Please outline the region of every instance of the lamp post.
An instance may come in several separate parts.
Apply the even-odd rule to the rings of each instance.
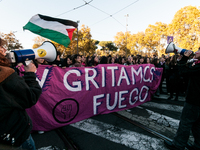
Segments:
[[[129,14],[125,15],[126,19],[126,58],[127,56],[127,30],[128,22],[127,24],[128,20],[129,15],[127,15]]]
[[[77,55],[78,53],[78,25],[77,27]],[[78,19],[77,24],[80,22]]]

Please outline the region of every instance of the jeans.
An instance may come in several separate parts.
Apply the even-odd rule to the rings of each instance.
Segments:
[[[200,107],[198,106],[192,105],[188,103],[185,103],[184,107],[182,111],[181,118],[179,125],[179,127],[173,141],[173,143],[176,147],[180,149],[184,149],[185,148],[188,141],[190,134],[190,132],[191,130],[194,137],[194,148],[199,149],[200,149]]]
[[[28,138],[21,146],[22,149],[31,150],[36,150],[35,143],[30,133],[30,136]]]

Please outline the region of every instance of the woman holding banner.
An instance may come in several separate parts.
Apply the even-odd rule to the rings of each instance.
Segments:
[[[29,150],[35,150],[35,145],[30,133],[32,129],[32,122],[25,109],[35,105],[42,91],[37,81],[36,82],[36,77],[35,73],[36,69],[35,64],[31,63],[27,66],[24,67],[25,73],[23,78],[17,75],[14,69],[10,68],[10,64],[8,60],[5,56],[6,49],[3,47],[5,42],[0,37],[0,123],[0,144],[14,146]]]

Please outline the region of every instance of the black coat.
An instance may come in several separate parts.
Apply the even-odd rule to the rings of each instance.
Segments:
[[[23,78],[17,75],[17,73],[12,69],[8,67],[6,67],[0,66],[0,136],[0,143],[6,144],[10,144],[16,146],[20,146],[28,137],[29,136],[32,129],[32,122],[25,109],[35,105],[42,91],[41,88],[36,80],[36,75],[32,72],[26,72]],[[11,144],[11,142],[14,137],[14,144]],[[5,136],[8,136],[8,138],[4,139]],[[5,140],[7,139],[8,141]]]
[[[184,56],[180,62],[178,64],[179,73],[184,75],[188,76],[189,80],[187,89],[186,94],[186,102],[200,107],[200,76],[200,63],[197,64],[193,66],[192,63],[190,63],[186,64],[188,57],[186,57]]]

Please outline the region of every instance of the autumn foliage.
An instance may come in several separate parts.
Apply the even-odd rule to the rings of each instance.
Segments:
[[[144,32],[140,32],[132,34],[131,35],[131,31],[124,32],[118,31],[114,37],[114,41],[98,41],[93,39],[89,27],[84,25],[74,31],[74,33],[71,42],[67,48],[59,44],[52,41],[55,45],[58,51],[60,51],[64,56],[78,53],[84,55],[90,55],[96,53],[99,55],[108,55],[112,54],[126,56],[131,54],[132,55],[140,54],[141,55],[147,55],[149,56],[155,54],[159,56],[165,53],[165,49],[167,45],[167,36],[173,36],[173,41],[178,47],[183,48],[190,50],[195,51],[200,47],[200,9],[196,7],[192,6],[187,6],[177,11],[171,23],[167,24],[158,21],[153,25],[149,24],[149,25]],[[23,48],[17,39],[16,41],[13,31],[7,34],[0,33],[1,37],[5,39],[8,43],[8,50]],[[34,42],[33,48],[40,46],[46,39],[39,36],[34,39],[35,43]]]
[[[146,55],[150,56],[154,54],[160,56],[165,53],[165,51],[167,44],[167,36],[174,36],[173,42],[179,47],[195,51],[200,47],[200,11],[197,7],[191,6],[187,6],[177,11],[171,23],[167,24],[161,22],[157,22],[153,25],[149,24],[149,25],[144,32],[140,32],[133,34],[129,31],[124,33],[120,31],[114,37],[114,41],[100,41],[93,40],[90,32],[90,28],[83,25],[79,31],[75,30],[72,40],[67,49],[65,47],[56,43],[55,44],[58,50],[65,53],[66,55],[73,54],[77,54],[77,33],[78,35],[78,53],[85,55],[89,55],[95,53],[99,55],[107,55],[112,54],[125,56],[128,55]],[[99,49],[97,49],[97,44],[102,47]]]

